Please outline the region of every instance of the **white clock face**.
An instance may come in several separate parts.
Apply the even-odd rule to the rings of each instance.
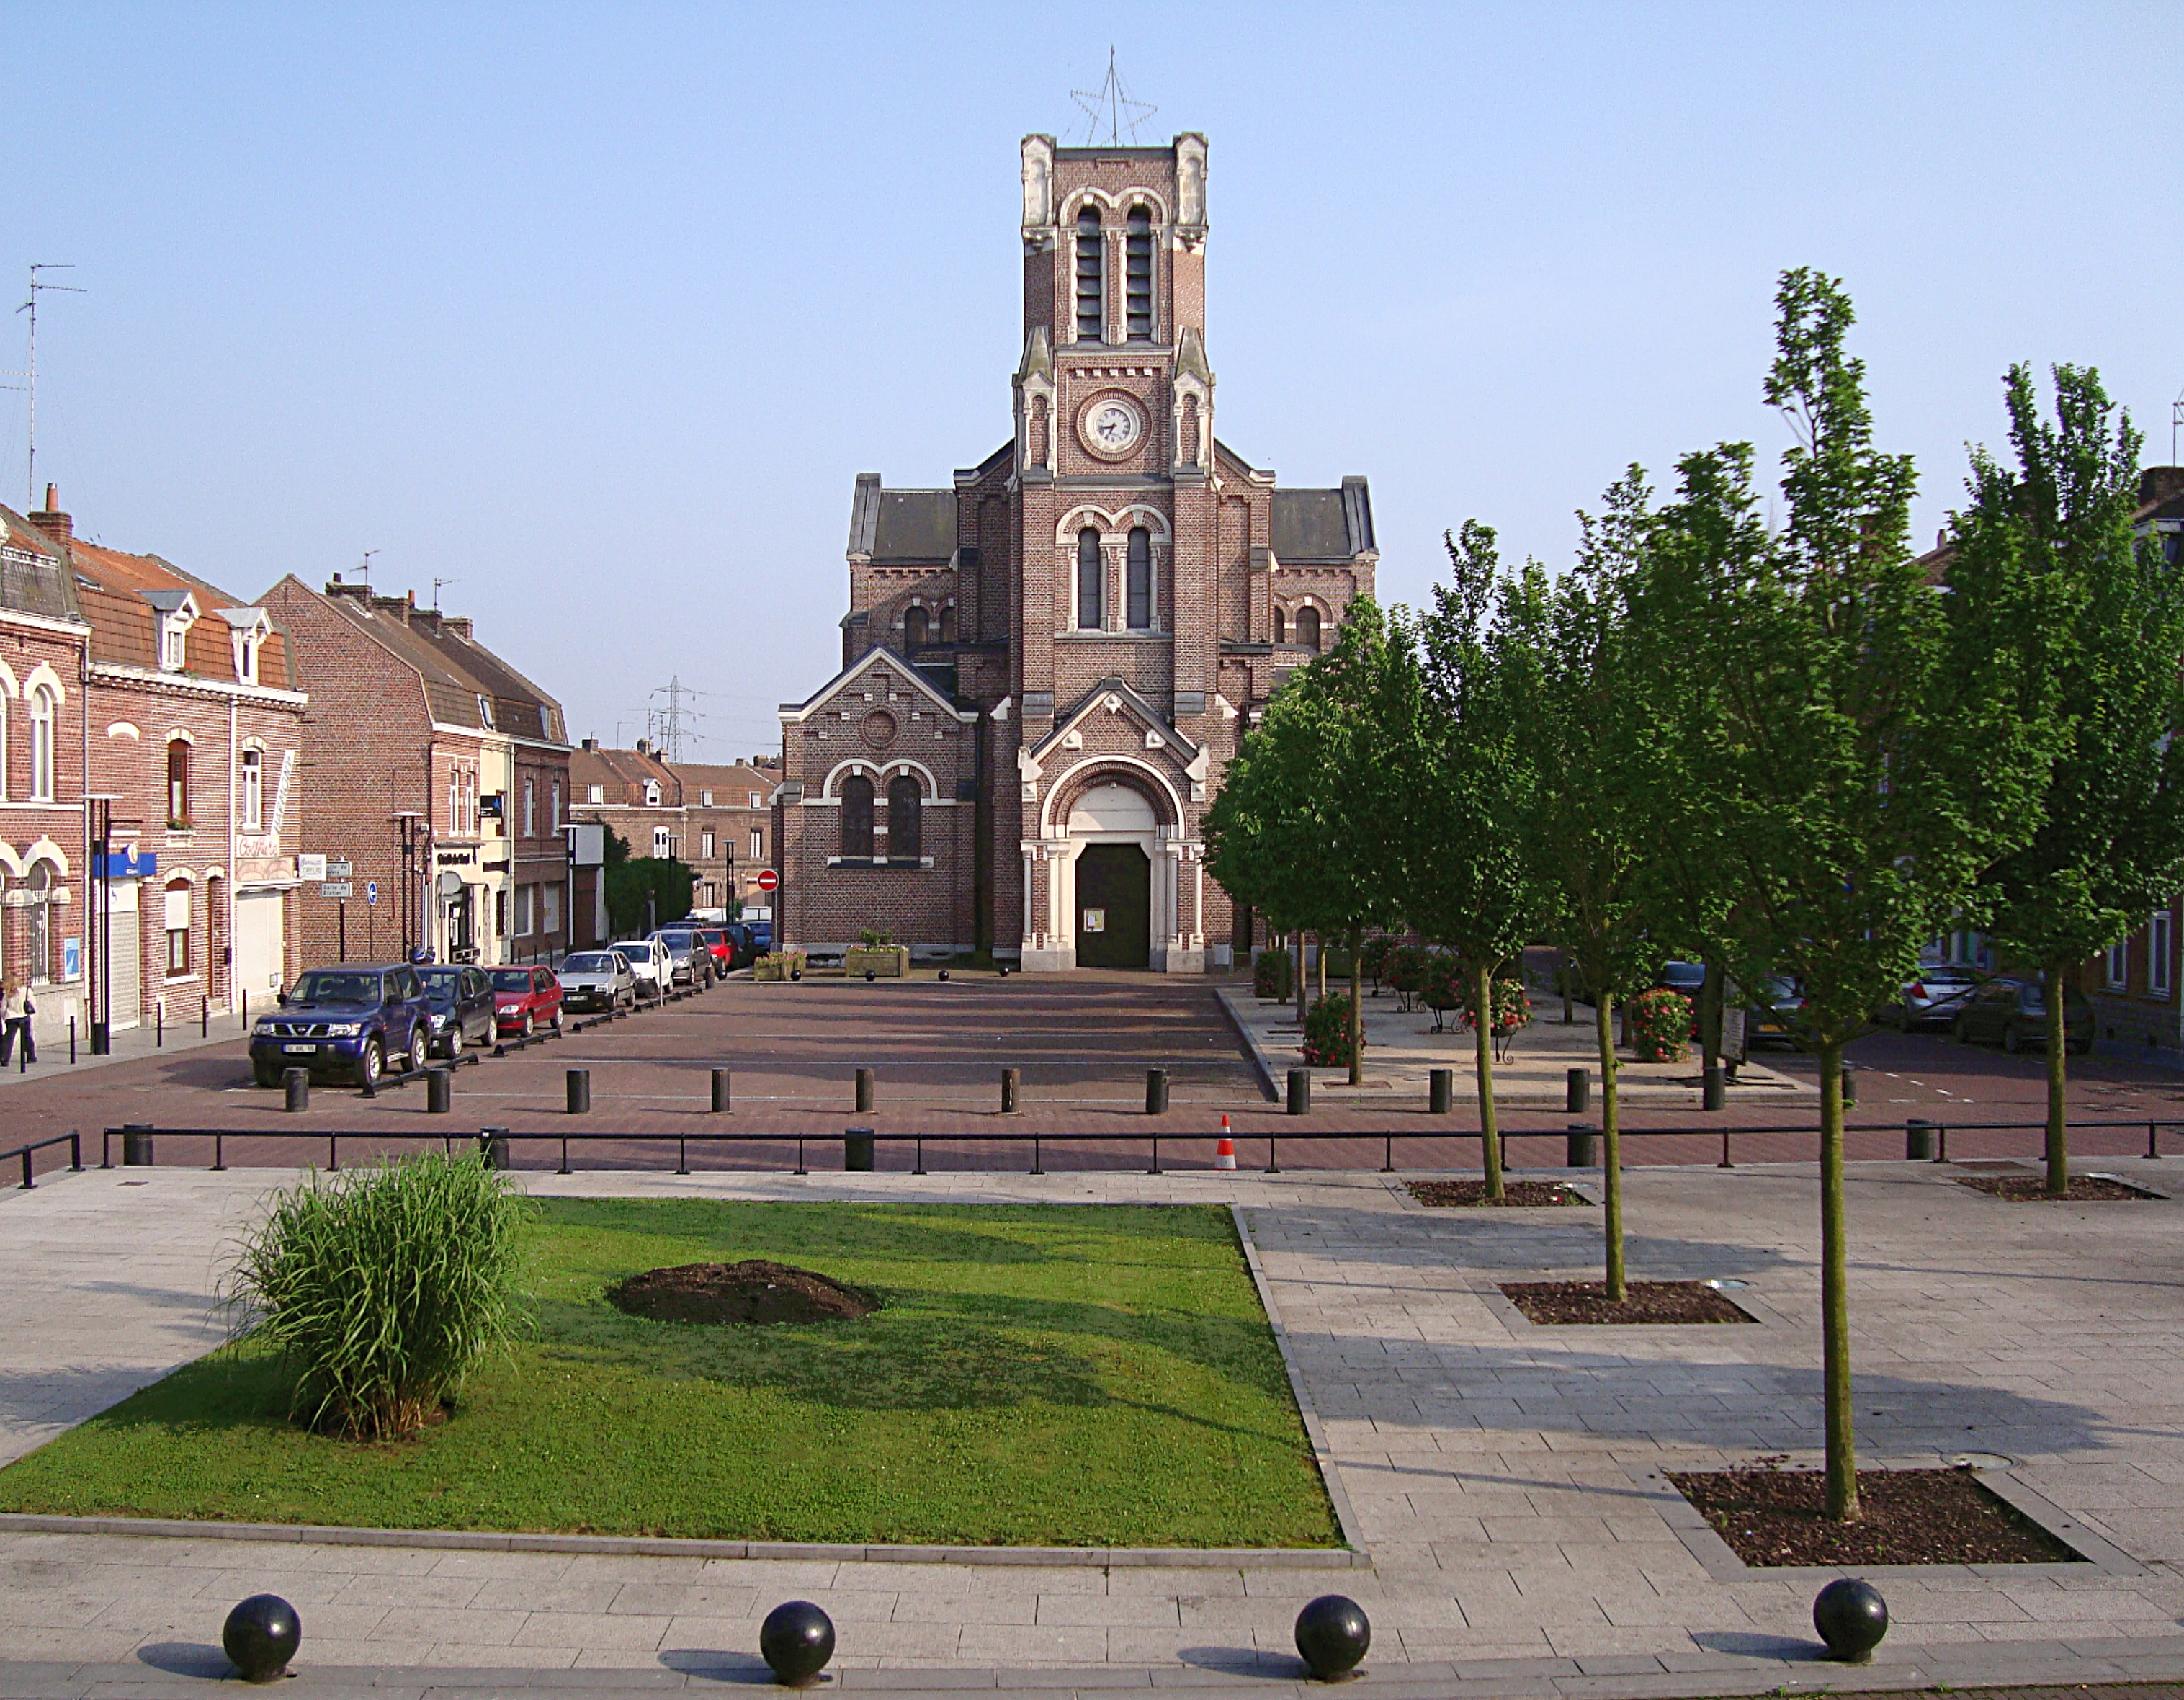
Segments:
[[[1098,451],[1114,455],[1126,451],[1136,443],[1143,427],[1136,409],[1120,400],[1106,400],[1095,404],[1086,416],[1085,426],[1089,443]]]

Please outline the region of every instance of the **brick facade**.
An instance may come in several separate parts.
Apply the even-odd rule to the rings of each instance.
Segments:
[[[1327,489],[1284,490],[1217,439],[1204,310],[1206,143],[1187,133],[1166,148],[1061,148],[1041,135],[1022,143],[1024,353],[1013,382],[1013,439],[942,490],[889,490],[876,473],[859,476],[853,499],[842,674],[805,702],[785,705],[777,844],[779,940],[825,954],[878,927],[927,956],[982,949],[1031,968],[1067,969],[1086,952],[1113,961],[1107,911],[1148,928],[1144,965],[1177,973],[1224,964],[1244,936],[1226,895],[1203,874],[1200,822],[1240,734],[1291,669],[1330,640],[1352,597],[1372,593],[1377,556],[1364,479]],[[866,855],[860,799],[872,785],[876,822],[913,782],[920,817],[918,856],[899,856],[878,830]],[[1099,902],[1079,902],[1079,870],[1098,865]]]
[[[632,750],[603,749],[587,738],[571,758],[574,817],[607,825],[628,844],[633,858],[667,855],[685,861],[698,876],[690,906],[696,913],[726,909],[731,895],[740,898],[746,908],[766,906],[769,901],[755,883],[758,870],[771,864],[773,833],[772,796],[781,778],[777,769],[748,764],[671,763],[641,739]]]

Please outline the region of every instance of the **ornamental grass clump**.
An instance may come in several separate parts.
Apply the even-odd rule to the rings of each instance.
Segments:
[[[277,1195],[265,1223],[245,1241],[230,1285],[237,1335],[251,1331],[277,1349],[295,1377],[290,1416],[311,1429],[360,1441],[411,1437],[432,1421],[478,1358],[510,1337],[521,1313],[518,1278],[525,1201],[475,1153],[451,1157],[430,1153],[331,1177],[319,1174]]]

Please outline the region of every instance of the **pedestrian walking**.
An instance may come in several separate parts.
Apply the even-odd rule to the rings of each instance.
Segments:
[[[7,982],[4,998],[0,998],[0,1017],[4,1017],[4,1027],[0,1028],[0,1068],[5,1068],[13,1061],[14,1047],[19,1039],[24,1049],[24,1062],[35,1064],[36,1059],[31,1019],[35,1012],[26,982],[13,978]]]

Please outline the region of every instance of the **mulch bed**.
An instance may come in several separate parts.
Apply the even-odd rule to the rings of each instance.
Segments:
[[[2107,1177],[2073,1174],[2069,1177],[2067,1196],[2064,1201],[2051,1200],[2043,1174],[2030,1174],[1956,1176],[1957,1184],[1981,1192],[2012,1201],[2107,1201],[2145,1200],[2162,1196]]]
[[[1862,1517],[1858,1524],[1838,1524],[1826,1519],[1825,1472],[1748,1467],[1727,1471],[1670,1474],[1669,1479],[1746,1563],[1752,1566],[1849,1566],[1886,1564],[2056,1563],[2078,1560],[2081,1556],[1983,1487],[1970,1469],[1859,1470],[1858,1478]]]
[[[1411,1193],[1421,1204],[1436,1207],[1494,1207],[1587,1206],[1591,1201],[1573,1188],[1557,1183],[1513,1179],[1506,1181],[1502,1199],[1488,1197],[1485,1181],[1414,1181],[1407,1184]]]
[[[604,1295],[609,1301],[629,1314],[663,1321],[756,1325],[861,1318],[880,1307],[875,1296],[817,1274],[755,1258],[732,1264],[712,1262],[655,1268],[610,1285]]]
[[[1605,1282],[1503,1282],[1500,1289],[1530,1322],[1540,1324],[1713,1324],[1750,1323],[1754,1319],[1713,1287],[1701,1281],[1626,1281],[1626,1300],[1612,1305],[1607,1298]]]

